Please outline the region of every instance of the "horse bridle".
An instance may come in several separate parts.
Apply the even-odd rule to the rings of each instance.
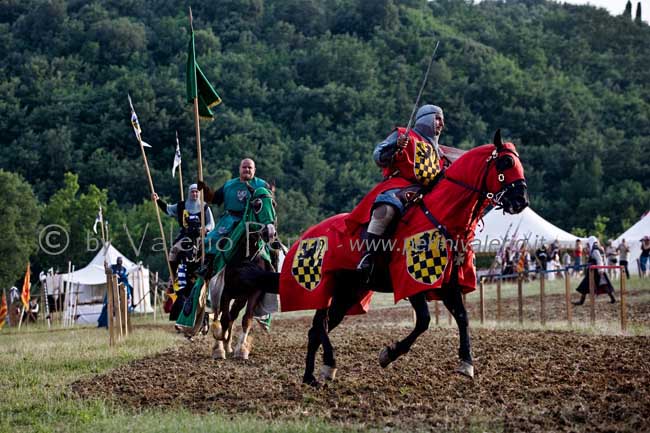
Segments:
[[[506,148],[499,152],[496,146],[486,161],[487,163],[482,177],[480,189],[461,181],[451,178],[444,172],[444,178],[464,188],[479,194],[482,198],[480,205],[476,207],[481,208],[483,204],[482,202],[487,199],[497,210],[503,207],[502,198],[510,191],[519,185],[526,186],[525,180],[518,180],[504,186],[505,176],[504,171],[514,166],[514,161],[511,155],[520,160],[519,154],[516,151]],[[487,184],[488,174],[490,170],[490,165],[494,160],[497,165],[497,181],[502,184],[502,188],[496,194],[491,192],[487,191]],[[507,157],[511,162],[507,166],[499,167],[499,160]],[[474,221],[473,217],[470,222]],[[502,155],[505,153],[510,155]]]

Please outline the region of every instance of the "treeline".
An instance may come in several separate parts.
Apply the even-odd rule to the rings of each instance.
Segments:
[[[372,149],[395,125],[406,123],[435,42],[442,42],[423,99],[444,107],[447,127],[440,142],[465,149],[489,141],[496,127],[517,144],[525,164],[534,209],[563,228],[585,233],[604,227],[605,235],[618,234],[650,207],[650,142],[650,27],[624,16],[613,17],[601,9],[535,0],[473,3],[462,0],[192,0],[198,62],[224,100],[214,121],[201,124],[205,178],[216,186],[234,174],[239,160],[246,155],[256,159],[260,177],[277,182],[281,231],[294,235],[321,218],[351,209],[381,176],[371,160]],[[43,210],[40,226],[51,223],[47,209],[56,192],[72,188],[63,173],[72,172],[78,176],[79,194],[99,190],[110,211],[137,220],[149,195],[138,147],[130,125],[127,93],[131,93],[146,141],[154,147],[147,152],[158,192],[172,199],[179,198],[177,183],[170,175],[177,130],[181,140],[186,184],[196,171],[192,109],[185,101],[185,62],[189,34],[188,3],[169,0],[115,0],[90,2],[77,0],[10,0],[0,3],[0,115],[0,169],[20,174],[33,188]]]

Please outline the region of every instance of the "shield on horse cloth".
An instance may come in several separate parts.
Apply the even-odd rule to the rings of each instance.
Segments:
[[[406,262],[406,269],[409,275],[416,281],[423,284],[434,284],[443,274],[448,261],[447,240],[443,234],[437,229],[434,229],[418,233],[405,239],[405,249],[404,253]]]
[[[327,237],[323,236],[322,237],[303,239],[300,243],[293,260],[291,271],[293,276],[300,286],[307,290],[312,291],[318,286],[322,278],[323,261],[327,247]]]

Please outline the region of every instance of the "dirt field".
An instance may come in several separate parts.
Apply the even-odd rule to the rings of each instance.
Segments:
[[[604,431],[650,432],[650,337],[595,336],[564,332],[472,329],[476,376],[474,381],[450,373],[456,365],[457,335],[455,328],[432,328],[421,337],[411,352],[383,371],[378,365],[377,354],[383,345],[408,333],[412,318],[410,308],[373,310],[367,316],[348,318],[332,335],[338,358],[339,378],[325,389],[315,390],[300,384],[309,318],[279,318],[273,321],[272,333],[268,335],[255,328],[255,341],[250,361],[210,359],[211,339],[202,337],[156,356],[140,360],[106,374],[74,383],[71,389],[83,398],[109,398],[132,408],[163,407],[182,407],[195,412],[245,413],[269,419],[304,419],[316,417],[348,426],[388,431],[564,431],[571,432]]]

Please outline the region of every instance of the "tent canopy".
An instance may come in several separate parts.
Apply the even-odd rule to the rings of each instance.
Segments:
[[[526,240],[530,248],[539,248],[542,243],[547,244],[557,241],[562,247],[573,247],[577,239],[582,239],[571,234],[552,224],[528,207],[520,213],[515,215],[507,214],[500,210],[491,210],[483,219],[483,225],[479,224],[475,232],[474,251],[498,251],[504,242],[508,243],[512,240]]]
[[[623,239],[625,239],[627,244],[630,249],[630,256],[628,261],[631,265],[638,259],[641,253],[641,245],[640,240],[645,236],[650,236],[650,212],[647,212],[643,217],[615,240],[614,245],[618,246]]]
[[[89,285],[106,284],[106,276],[104,263],[107,262],[109,266],[116,263],[118,257],[122,257],[123,261],[123,265],[129,273],[134,268],[139,266],[130,260],[109,243],[98,251],[96,255],[87,266],[72,273],[61,275],[64,281]]]
[[[135,264],[109,243],[103,246],[87,266],[74,272],[48,277],[47,282],[48,292],[52,294],[62,293],[63,286],[67,286],[67,292],[75,294],[78,304],[101,304],[106,293],[106,279],[105,262],[109,265],[115,264],[118,257],[122,257],[124,266],[129,274],[128,279],[133,289],[133,300],[137,312],[153,312],[150,301],[149,290],[149,270],[140,264]]]

